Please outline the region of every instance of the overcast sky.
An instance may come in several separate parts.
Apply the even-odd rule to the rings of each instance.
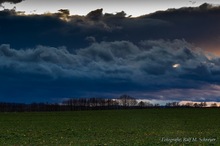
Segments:
[[[182,100],[203,101],[219,101],[220,79],[220,8],[216,1],[209,1],[213,4],[202,4],[206,1],[185,1],[181,0],[159,1],[154,2],[150,1],[111,1],[103,0],[77,1],[59,0],[38,2],[30,0],[0,0],[1,5],[0,20],[0,101],[19,102],[58,102],[65,98],[76,97],[109,97],[116,98],[123,94],[128,94],[137,98],[145,98],[151,100],[167,100],[178,101]],[[31,15],[26,15],[20,11],[35,13]],[[161,9],[165,11],[153,12]],[[45,10],[51,13],[44,14]],[[15,5],[17,9],[9,9],[14,7]],[[129,17],[130,14],[137,17]],[[175,7],[175,9],[166,9]]]
[[[99,8],[103,8],[105,14],[105,12],[109,13],[113,13],[117,12],[124,11],[129,15],[131,15],[134,17],[154,12],[160,10],[165,10],[169,8],[173,8],[188,7],[190,6],[195,7],[207,2],[206,0],[155,0],[43,0],[39,2],[38,0],[26,0],[24,1],[13,5],[9,3],[5,3],[2,5],[8,8],[13,8],[15,5],[18,11],[24,11],[27,13],[25,14],[30,14],[34,13],[41,14],[47,12],[57,12],[57,10],[62,9],[69,9],[71,14],[74,15],[76,14],[81,15],[85,15],[91,11]],[[220,4],[220,0],[209,0],[208,3],[215,4]]]

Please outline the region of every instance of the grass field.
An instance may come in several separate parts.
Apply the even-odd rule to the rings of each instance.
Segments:
[[[186,109],[178,108],[180,109],[151,109],[129,110],[114,110],[92,111],[59,112],[13,113],[0,113],[0,145],[69,145],[147,145],[145,146],[153,145],[220,145],[220,109],[203,108],[199,109],[194,108]]]

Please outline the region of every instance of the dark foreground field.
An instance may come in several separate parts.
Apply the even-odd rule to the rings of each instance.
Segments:
[[[57,112],[27,113],[0,113],[0,145],[78,145],[157,145],[220,145],[220,109],[202,108],[198,109],[194,108],[186,109],[178,108],[180,109],[151,109],[129,110],[116,110],[94,111]]]

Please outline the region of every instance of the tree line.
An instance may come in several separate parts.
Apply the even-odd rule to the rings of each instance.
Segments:
[[[12,103],[0,102],[0,112],[22,112],[43,111],[67,111],[88,110],[95,110],[116,109],[129,109],[156,108],[160,107],[161,108],[170,108],[187,107],[185,108],[194,107],[198,108],[203,107],[207,107],[207,106],[206,102],[196,103],[187,103],[183,105],[180,105],[179,102],[172,102],[168,103],[164,106],[162,106],[158,104],[153,104],[149,102],[146,102],[142,101],[138,102],[134,97],[127,95],[121,95],[119,98],[115,99],[99,98],[95,97],[89,98],[72,98],[64,100],[60,103],[52,103],[54,104],[48,103],[33,103],[29,104],[19,103]],[[216,103],[212,103],[211,107],[218,107]]]

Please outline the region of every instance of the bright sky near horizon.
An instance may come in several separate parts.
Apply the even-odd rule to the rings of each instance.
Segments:
[[[73,15],[85,15],[91,11],[99,8],[103,8],[104,13],[112,13],[124,11],[129,15],[131,15],[134,17],[154,12],[160,10],[166,10],[169,8],[173,8],[188,7],[190,6],[195,7],[207,2],[211,4],[218,5],[220,4],[220,1],[216,0],[208,0],[210,1],[202,0],[165,0],[167,1],[161,0],[113,0],[109,1],[105,0],[71,0],[45,0],[42,2],[40,2],[36,0],[26,0],[22,2],[15,4],[4,3],[3,6],[6,8],[12,8],[16,6],[16,10],[19,11],[25,11],[26,14],[33,14],[31,13],[41,14],[47,12],[57,12],[57,10],[62,9],[69,9],[72,16]]]

